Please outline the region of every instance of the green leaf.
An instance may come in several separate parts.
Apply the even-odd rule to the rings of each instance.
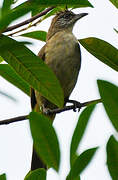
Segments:
[[[10,8],[13,3],[13,0],[3,0],[2,11],[2,15],[7,14],[8,11],[9,13]]]
[[[118,29],[117,31],[114,27],[115,32],[118,33]]]
[[[34,16],[41,12],[45,10],[45,8],[44,7],[40,7],[36,5],[36,8],[33,8],[32,11],[32,16]]]
[[[98,148],[93,148],[89,149],[85,151],[81,154],[79,155],[72,167],[66,179],[67,180],[73,180],[79,176],[80,174],[86,167],[90,162],[92,160],[93,156],[95,153],[97,149]]]
[[[80,44],[93,55],[101,61],[106,64],[110,67],[117,71],[118,71],[118,49],[117,49],[110,44],[100,39],[92,37],[88,38],[79,40]]]
[[[54,1],[48,0],[43,1],[45,0],[35,0],[35,4],[36,2],[37,4],[45,7],[52,6],[69,5],[69,7],[73,7],[73,5],[77,7],[93,7],[91,3],[87,0],[52,0]]]
[[[1,64],[0,67],[0,75],[5,79],[17,87],[29,96],[30,96],[30,89],[29,84],[20,77],[14,70],[14,69],[7,64]]]
[[[38,169],[37,169],[33,171],[30,171],[26,176],[24,180],[46,180],[46,170],[42,168]]]
[[[103,104],[105,108],[107,114],[113,125],[116,129],[118,132],[118,87],[111,83],[106,81],[100,80],[97,81],[100,95],[102,99]]]
[[[6,180],[6,174],[2,174],[1,176],[0,174],[0,180]]]
[[[0,63],[4,61],[4,60],[0,55]]]
[[[37,152],[42,159],[45,163],[47,165],[50,167],[54,168],[57,172],[59,170],[60,154],[59,144],[58,141],[57,136],[53,127],[49,119],[45,116],[39,113],[33,112],[31,112],[29,117],[30,121],[30,126],[33,139],[34,145],[35,148]]]
[[[33,16],[40,12],[44,10],[46,8],[40,7],[41,6],[37,4],[33,1],[27,1],[25,2],[24,2],[21,4],[15,7],[14,10],[17,10],[23,8],[23,9],[26,8],[26,9],[29,8],[31,9],[32,15]]]
[[[46,41],[46,38],[47,32],[43,31],[34,31],[27,33],[19,35],[22,36],[32,38],[37,40]]]
[[[118,8],[118,1],[116,0],[110,0],[111,3],[117,8]]]
[[[26,7],[22,8],[17,8],[19,9],[15,8],[10,10],[3,15],[4,14],[1,14],[0,19],[0,32],[3,32],[8,25],[15,20],[23,16],[29,12],[31,11],[31,7],[25,8]]]
[[[107,144],[107,164],[110,174],[112,178],[112,180],[117,180],[118,178],[118,140],[117,142],[113,135],[109,138],[109,140]]]
[[[60,107],[62,107],[64,101],[62,87],[61,89],[60,84],[56,77],[52,71],[44,62],[25,46],[10,38],[2,35],[0,41],[0,56],[2,56],[6,62],[10,64],[19,75],[29,84],[35,89],[40,92],[41,96],[42,95],[50,101]]]
[[[76,127],[74,131],[74,133],[72,137],[70,152],[70,160],[71,166],[76,158],[75,155],[76,157],[76,152],[79,145],[84,134],[90,118],[91,114],[93,111],[95,107],[95,105],[91,105],[86,108],[84,110],[80,115],[80,116],[77,123]]]

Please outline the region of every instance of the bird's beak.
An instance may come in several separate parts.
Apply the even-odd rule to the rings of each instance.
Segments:
[[[81,14],[76,14],[75,19],[76,21],[89,14],[87,13],[79,13]]]

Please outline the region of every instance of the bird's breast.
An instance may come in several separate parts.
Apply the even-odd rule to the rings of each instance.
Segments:
[[[48,66],[53,70],[60,82],[64,91],[64,95],[68,97],[72,91],[76,83],[78,74],[79,72],[81,60],[79,45],[77,40],[73,34],[72,33],[62,32],[57,32],[52,38],[48,40],[45,51],[45,61]]]

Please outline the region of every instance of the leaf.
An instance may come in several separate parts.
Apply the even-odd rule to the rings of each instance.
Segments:
[[[14,70],[14,69],[7,64],[1,64],[0,67],[0,75],[5,79],[14,85],[25,93],[29,96],[30,96],[30,89],[29,84],[22,79]]]
[[[41,114],[35,112],[31,112],[29,117],[30,121],[30,126],[33,139],[34,145],[35,148],[37,152],[41,158],[45,163],[47,165],[50,167],[54,168],[57,172],[59,170],[60,154],[59,144],[58,141],[57,136],[53,127],[49,119],[45,116]]]
[[[19,35],[22,36],[32,38],[37,40],[46,41],[46,38],[47,32],[43,31],[34,31],[27,33]]]
[[[26,176],[24,180],[46,180],[46,170],[42,168],[38,169],[37,169],[33,171],[30,171]]]
[[[33,8],[32,12],[32,16],[34,16],[41,12],[45,10],[45,8],[44,7],[40,7],[36,5],[36,8]]]
[[[27,8],[25,9],[30,8],[31,9],[32,15],[33,16],[40,12],[44,10],[46,8],[40,7],[41,6],[37,4],[33,1],[28,1],[24,2],[13,9],[16,10],[23,8]]]
[[[11,9],[7,12],[6,13],[1,15],[0,18],[0,32],[3,32],[8,25],[15,20],[25,15],[26,14],[31,11],[31,7],[29,6],[28,8],[22,7],[24,8],[20,8],[16,9],[18,8]]]
[[[2,174],[1,176],[0,174],[0,180],[6,180],[6,174]]]
[[[118,87],[111,83],[106,81],[100,80],[97,81],[97,82],[99,90],[100,95],[102,99],[103,104],[105,108],[107,114],[113,125],[118,132]]]
[[[118,8],[118,1],[116,0],[110,0],[111,3],[117,8]]]
[[[50,101],[60,107],[64,106],[63,105],[63,92],[59,82],[54,74],[50,68],[38,57],[35,54],[22,44],[21,44],[14,40],[6,36],[3,36],[2,34],[0,41],[0,56],[2,56],[6,62],[10,64],[19,75],[29,84],[35,89],[40,92],[41,96],[42,95]]]
[[[116,140],[112,134],[112,137],[111,135],[107,144],[107,164],[110,174],[112,178],[112,180],[117,180],[118,178],[118,141],[116,141]]]
[[[76,4],[76,7],[81,7],[79,6],[84,7],[93,7],[91,3],[87,0],[52,0],[54,1],[48,0],[43,1],[45,0],[35,0],[35,3],[44,7],[53,6],[58,6],[62,5],[60,6],[65,5],[70,5],[70,7],[73,7],[73,4],[75,6]]]
[[[0,55],[0,63],[4,61],[4,60]]]
[[[80,44],[94,56],[104,63],[105,64],[106,64],[110,67],[117,71],[118,71],[118,49],[117,49],[110,44],[109,43],[97,38],[91,37],[89,38],[79,40]]]
[[[6,0],[3,0],[2,11],[2,15],[6,14],[8,11],[9,13],[10,7],[13,3],[13,0],[8,0],[10,1]]]
[[[80,116],[77,123],[76,127],[74,131],[74,133],[72,137],[70,152],[70,160],[71,166],[76,158],[75,155],[76,157],[76,152],[78,147],[85,132],[86,128],[88,124],[88,122],[90,118],[91,114],[93,111],[95,107],[95,105],[91,105],[86,108],[84,110],[80,115]]]
[[[81,173],[86,167],[90,162],[92,160],[93,156],[98,148],[96,147],[97,148],[92,148],[85,151],[81,154],[79,155],[72,167],[66,179],[67,180],[73,180],[78,177]]]
[[[118,33],[118,29],[117,31],[114,27],[115,32]]]

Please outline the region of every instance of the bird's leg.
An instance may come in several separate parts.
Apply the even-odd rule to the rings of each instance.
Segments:
[[[50,111],[50,109],[45,107],[45,105],[43,103],[42,110],[45,115],[49,115]]]
[[[67,102],[70,103],[72,103],[74,107],[73,110],[75,113],[76,111],[77,107],[78,109],[78,113],[80,111],[81,107],[81,103],[75,100],[69,100],[68,98]]]

